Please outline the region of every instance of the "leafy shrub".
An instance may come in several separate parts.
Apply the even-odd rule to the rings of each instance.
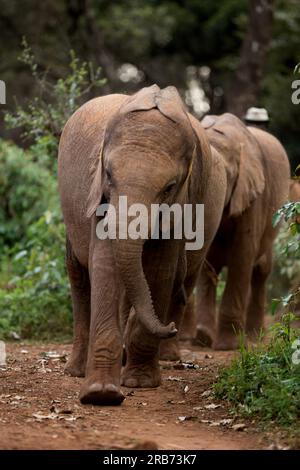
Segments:
[[[0,253],[4,251],[4,247],[10,247],[15,243],[23,240],[27,229],[34,221],[41,217],[50,205],[58,204],[57,199],[56,183],[55,180],[49,171],[36,163],[31,153],[25,151],[10,143],[0,140]]]
[[[293,330],[290,325],[293,318],[289,313],[283,317],[283,321],[272,326],[270,339],[267,344],[261,344],[254,348],[247,348],[242,344],[240,348],[240,356],[232,362],[230,366],[221,370],[218,380],[214,387],[216,396],[227,399],[232,402],[240,413],[250,416],[258,415],[262,420],[275,422],[282,425],[296,425],[300,417],[300,364],[293,363],[292,357],[295,351],[295,340],[300,336],[300,330]]]
[[[37,96],[24,107],[17,104],[15,112],[5,114],[5,122],[10,129],[21,128],[23,138],[33,143],[33,148],[36,144],[38,149],[33,149],[37,157],[42,147],[43,150],[42,155],[47,157],[43,162],[51,166],[55,164],[59,137],[65,124],[68,119],[83,102],[88,99],[92,89],[102,87],[106,81],[101,75],[101,68],[94,69],[92,63],[88,62],[81,63],[72,50],[70,52],[69,74],[65,77],[54,81],[49,79],[50,70],[45,72],[41,71],[29,46],[25,38],[22,40],[23,51],[19,59],[24,64],[28,66],[35,81],[35,85],[37,92]]]
[[[27,231],[25,243],[16,244],[3,263],[6,268],[2,275],[7,281],[5,285],[0,286],[0,337],[9,338],[13,331],[23,338],[45,339],[65,337],[71,335],[71,311],[69,285],[65,269],[65,262],[64,249],[65,243],[64,226],[61,220],[61,214],[57,211],[46,211],[43,216],[30,226]]]
[[[273,299],[271,306],[272,313],[275,313],[276,308],[280,305],[291,308],[293,312],[300,307],[299,299],[300,295],[300,279],[299,275],[300,259],[300,201],[296,202],[289,202],[277,211],[273,218],[273,224],[276,226],[283,217],[285,224],[285,233],[282,231],[276,246],[280,246],[278,259],[281,260],[281,272],[284,277],[294,281],[292,290],[291,290],[281,297]]]
[[[30,151],[24,151],[13,145],[0,141],[1,204],[0,208],[1,226],[0,238],[1,242],[0,301],[0,337],[9,338],[13,331],[23,338],[34,338],[38,339],[68,336],[71,331],[71,312],[69,286],[65,270],[64,256],[65,238],[59,203],[56,177],[47,169],[39,165]]]

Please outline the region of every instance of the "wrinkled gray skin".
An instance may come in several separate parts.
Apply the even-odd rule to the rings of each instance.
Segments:
[[[221,350],[237,349],[240,332],[246,332],[248,338],[255,339],[263,327],[266,282],[272,267],[272,245],[277,232],[272,225],[272,216],[288,198],[290,169],[286,153],[279,141],[269,133],[256,128],[247,127],[236,117],[230,114],[218,116],[207,116],[202,123],[212,148],[219,152],[225,163],[227,179],[227,187],[224,211],[220,225],[198,279],[195,311],[197,324],[196,341],[201,344]],[[228,269],[225,289],[220,305],[218,318],[216,314],[216,291],[217,277],[224,266]],[[191,318],[186,318],[184,337],[188,336],[187,330],[189,324],[195,324]],[[190,331],[190,336],[194,336],[194,331]],[[174,354],[170,350],[169,355]]]
[[[71,284],[74,320],[74,341],[72,354],[65,371],[74,376],[85,376],[80,395],[81,403],[106,404],[120,404],[124,398],[120,388],[120,378],[123,385],[130,387],[157,387],[160,382],[158,355],[160,339],[174,336],[181,321],[185,300],[193,289],[201,265],[219,224],[225,197],[225,169],[216,152],[212,152],[200,123],[187,113],[175,88],[171,87],[161,90],[155,84],[130,97],[123,95],[111,95],[91,100],[79,109],[67,122],[60,141],[58,170],[61,201],[67,235],[67,267]],[[119,195],[128,195],[128,204],[143,203],[149,208],[151,203],[207,203],[204,246],[201,250],[185,252],[183,240],[99,240],[96,236],[96,225],[99,220],[94,211],[102,200],[117,206]],[[118,313],[126,319],[130,309],[134,310],[126,329],[125,345],[127,361],[121,375],[123,336]]]

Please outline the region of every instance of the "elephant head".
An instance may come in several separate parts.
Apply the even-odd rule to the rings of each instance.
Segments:
[[[264,169],[263,165],[262,152],[256,139],[243,123],[242,121],[232,114],[226,113],[220,116],[207,116],[200,122],[206,131],[210,143],[222,156],[225,163],[227,178],[227,189],[226,202],[229,208],[229,215],[234,217],[240,215],[263,191],[265,187]]]
[[[95,170],[88,200],[87,214],[90,218],[95,212],[101,200],[107,199],[117,209],[119,196],[127,196],[128,204],[143,203],[149,210],[151,204],[182,202],[187,201],[191,180],[192,168],[197,166],[199,176],[197,180],[201,181],[200,173],[205,170],[205,160],[203,156],[204,136],[202,143],[200,138],[194,131],[182,101],[176,89],[171,87],[162,90],[155,85],[144,89],[127,99],[107,124],[98,161]],[[141,322],[147,330],[158,337],[163,338],[174,336],[177,332],[174,322],[164,326],[156,315],[153,307],[150,290],[143,270],[142,259],[144,240],[120,239],[117,234],[117,239],[112,242],[117,266],[129,300],[134,307]],[[209,147],[206,144],[205,153]]]

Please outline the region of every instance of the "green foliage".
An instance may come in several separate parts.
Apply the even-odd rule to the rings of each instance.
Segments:
[[[20,61],[28,67],[35,82],[35,86],[37,90],[37,95],[24,107],[17,104],[15,111],[6,113],[5,118],[5,122],[10,129],[22,128],[22,137],[29,140],[37,145],[36,154],[38,154],[41,148],[50,156],[54,159],[57,154],[58,140],[64,125],[68,119],[83,102],[93,88],[103,86],[106,80],[101,77],[101,68],[94,69],[92,63],[82,62],[77,58],[74,51],[70,51],[70,57],[69,72],[65,78],[60,78],[53,82],[48,79],[49,71],[45,72],[39,72],[39,68],[34,56],[25,38],[22,40],[23,51],[20,57]]]
[[[300,364],[296,364],[292,359],[295,352],[295,340],[300,336],[300,331],[291,328],[292,314],[286,314],[281,322],[273,325],[271,329],[271,335],[268,343],[248,348],[241,344],[239,357],[232,362],[229,367],[222,369],[214,389],[216,396],[227,399],[233,404],[238,412],[248,416],[258,415],[262,420],[287,426],[298,426],[300,415]]]
[[[281,301],[281,297],[286,298],[292,290],[296,290],[300,282],[300,252],[298,243],[293,235],[292,236],[288,228],[288,224],[284,223],[281,227],[278,235],[275,241],[273,249],[274,254],[273,271],[268,283],[268,299],[270,300],[271,312],[274,315],[278,307],[286,307],[285,302]]]
[[[4,248],[10,247],[15,243],[24,240],[25,234],[28,227],[36,220],[40,218],[49,205],[54,205],[55,199],[57,205],[56,184],[54,179],[47,169],[37,164],[33,155],[29,152],[25,151],[10,143],[0,140],[0,253],[4,252]],[[40,158],[43,159],[44,154],[40,153]]]
[[[299,300],[300,288],[299,286],[300,282],[299,274],[300,268],[300,201],[296,202],[288,202],[277,211],[273,217],[273,225],[276,226],[284,218],[284,223],[275,242],[275,257],[276,269],[279,274],[280,280],[280,285],[275,280],[274,275],[272,278],[273,287],[272,291],[276,297],[271,304],[271,313],[274,314],[279,306],[294,308]],[[278,293],[285,292],[282,297],[278,298]],[[290,293],[291,285],[294,287]]]
[[[9,338],[12,332],[16,332],[22,338],[49,339],[65,337],[71,335],[71,310],[69,286],[65,270],[64,259],[64,227],[62,223],[60,214],[56,212],[46,211],[44,215],[28,228],[25,243],[17,244],[6,258],[3,263],[6,268],[2,275],[5,279],[9,278],[8,282],[0,287],[0,337]]]
[[[64,230],[59,205],[56,177],[46,168],[39,165],[30,151],[24,151],[13,145],[0,141],[1,194],[0,217],[1,262],[0,279],[0,338],[9,338],[13,331],[23,338],[55,338],[69,335],[71,330],[71,312],[69,287],[64,264],[64,249],[65,243]]]

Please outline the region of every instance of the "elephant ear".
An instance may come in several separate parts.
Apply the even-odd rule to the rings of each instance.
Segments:
[[[129,98],[119,109],[118,115],[123,114],[127,114],[131,112],[140,111],[146,111],[157,107],[155,98],[160,91],[160,89],[155,83],[155,85],[148,87],[143,88],[138,92],[131,96]]]
[[[212,155],[210,143],[207,135],[198,119],[196,119],[192,114],[188,114],[189,121],[196,137],[196,152],[198,155],[198,165],[200,165],[200,171],[201,177],[199,177],[199,173],[195,174],[195,179],[199,188],[199,193],[201,198],[205,195],[209,181],[210,176],[211,172],[212,160]]]
[[[96,211],[101,201],[103,192],[103,155],[104,139],[104,135],[101,143],[100,150],[98,149],[97,154],[98,152],[98,157],[95,162],[95,163],[91,169],[91,174],[92,182],[89,193],[87,201],[87,209],[86,214],[89,219]]]
[[[229,215],[234,217],[239,215],[250,206],[250,204],[264,191],[265,183],[262,152],[255,138],[250,132],[240,119],[230,113],[226,113],[220,116],[206,116],[201,122],[209,139],[210,143],[224,158],[229,188],[232,187],[229,205]]]
[[[188,117],[187,111],[183,102],[176,88],[172,86],[169,86],[164,89],[160,90],[160,93],[156,96],[157,107],[162,114],[166,117],[172,120],[173,122],[187,125],[190,130],[191,126]]]
[[[250,145],[250,142],[241,142],[240,146],[239,167],[237,180],[230,200],[229,215],[234,217],[240,215],[244,210],[248,208],[253,201],[263,192],[265,185],[265,181],[262,163],[260,156],[261,153],[256,142]]]
[[[161,89],[156,85],[144,88],[132,96],[120,107],[119,114],[126,114],[137,111],[145,111],[153,109],[157,109],[167,118],[176,123],[189,123],[186,109],[180,96],[176,88],[171,86]]]

